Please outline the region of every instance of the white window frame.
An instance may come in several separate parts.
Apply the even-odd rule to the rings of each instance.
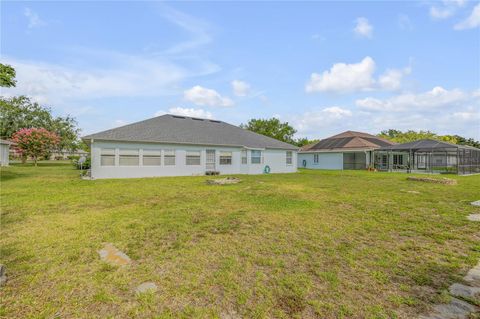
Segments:
[[[263,162],[263,151],[261,150],[251,150],[250,159],[250,163],[253,164],[262,164]],[[254,156],[254,153],[259,153],[259,156]],[[258,163],[257,161],[258,158]]]
[[[313,162],[314,164],[318,164],[319,162],[319,154],[313,154],[314,156]]]
[[[220,151],[219,154],[219,164],[222,165],[232,165],[233,161],[233,152],[231,151]]]
[[[161,150],[155,149],[143,149],[142,160],[142,165],[145,166],[161,166],[162,161]],[[155,162],[154,164],[146,164],[145,158],[146,159],[155,159],[159,162]]]
[[[115,155],[115,148],[101,148],[100,153],[100,165],[103,166],[115,166],[115,160],[116,162]],[[113,159],[113,164],[104,164],[104,159]]]
[[[175,166],[176,164],[176,151],[173,149],[168,149],[163,151],[163,162],[164,166]],[[173,164],[172,162],[171,160],[173,160]]]
[[[119,166],[140,166],[140,151],[139,149],[121,148],[119,150]],[[137,163],[135,164],[122,164],[122,158],[125,159],[137,159]]]
[[[201,165],[201,151],[199,150],[188,150],[190,151],[186,151],[185,161],[185,165],[190,166],[197,166]]]
[[[286,165],[293,165],[293,151],[286,151]]]

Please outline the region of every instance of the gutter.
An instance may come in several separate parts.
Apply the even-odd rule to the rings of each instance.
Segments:
[[[200,143],[175,142],[157,141],[142,141],[140,140],[136,141],[132,141],[116,139],[101,139],[95,139],[96,143],[100,141],[109,142],[132,143],[160,144],[170,144],[174,145],[177,144],[183,145],[204,146],[215,146],[226,147],[241,148],[257,150],[264,150],[271,149],[286,150],[297,151],[300,150],[292,145],[291,149],[286,147],[285,148],[281,147],[269,147],[261,148],[249,147],[242,145],[222,144]],[[87,136],[80,139],[84,140],[90,140],[92,144],[95,140]]]

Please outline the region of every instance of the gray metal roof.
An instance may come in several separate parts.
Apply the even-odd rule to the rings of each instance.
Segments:
[[[379,150],[382,151],[408,150],[430,150],[434,149],[438,150],[453,149],[465,149],[476,150],[480,151],[480,149],[471,146],[454,144],[446,142],[429,139],[422,139],[416,141],[400,144],[393,145],[380,148]]]
[[[261,148],[280,149],[297,150],[299,147],[259,134],[255,133],[221,121],[188,117],[168,114],[93,134],[85,136],[81,139],[87,140],[91,139],[98,140],[140,142],[150,142],[176,144],[212,145],[223,146],[231,146],[251,148]]]

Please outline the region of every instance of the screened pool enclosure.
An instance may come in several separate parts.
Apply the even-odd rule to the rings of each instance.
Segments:
[[[418,173],[434,173],[445,174],[449,173],[463,175],[480,173],[480,149],[469,146],[459,145],[429,139],[425,139],[407,143],[387,146],[381,148],[375,151],[374,160],[374,167],[379,170],[384,171],[400,171]]]

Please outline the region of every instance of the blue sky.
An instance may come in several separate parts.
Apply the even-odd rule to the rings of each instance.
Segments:
[[[17,68],[18,86],[13,89],[2,89],[2,95],[27,94],[60,115],[70,114],[76,117],[84,134],[115,127],[165,113],[174,113],[219,119],[235,124],[245,123],[250,118],[277,117],[292,124],[298,131],[298,136],[322,138],[348,129],[376,133],[384,129],[427,129],[443,134],[457,134],[480,139],[480,2],[458,0],[427,2],[205,2],[1,2],[1,61]]]

